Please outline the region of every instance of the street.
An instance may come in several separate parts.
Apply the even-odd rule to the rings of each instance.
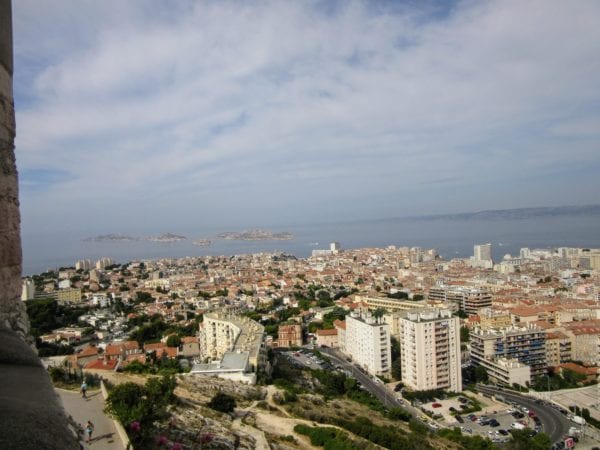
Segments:
[[[550,436],[552,443],[559,442],[568,432],[572,424],[565,416],[555,409],[548,405],[537,403],[535,399],[505,390],[498,389],[491,386],[479,385],[477,387],[480,392],[484,393],[501,395],[508,401],[513,402],[526,407],[534,412],[539,418],[542,424],[543,431]]]

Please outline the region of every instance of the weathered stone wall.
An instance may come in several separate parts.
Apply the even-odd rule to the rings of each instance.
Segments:
[[[0,0],[0,381],[0,448],[19,450],[43,449],[50,450],[76,450],[80,448],[73,429],[69,428],[67,417],[50,382],[49,376],[42,366],[32,347],[32,340],[28,333],[29,326],[24,303],[20,300],[22,261],[20,233],[20,220],[18,194],[18,183],[14,152],[15,120],[12,90],[13,58],[12,53],[12,13],[10,0]]]
[[[11,0],[0,0],[0,327],[5,327],[13,330],[22,338],[31,344],[31,339],[28,335],[29,325],[23,302],[20,300],[21,286],[22,259],[20,233],[20,219],[18,193],[18,179],[14,153],[15,121],[12,87],[13,62],[12,45],[12,31]]]

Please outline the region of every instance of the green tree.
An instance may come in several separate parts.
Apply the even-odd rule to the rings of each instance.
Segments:
[[[469,342],[470,340],[470,331],[468,327],[464,326],[463,325],[460,329],[460,338],[461,342]]]
[[[477,382],[481,382],[486,383],[489,379],[487,371],[484,367],[480,366],[476,366],[474,371],[475,381]]]
[[[401,358],[399,357],[392,361],[392,376],[397,380],[401,380],[402,376],[401,362]]]
[[[539,433],[531,438],[529,437],[532,433],[532,429],[526,428],[522,430],[511,430],[512,440],[508,445],[508,450],[546,450],[550,448],[552,443],[548,435],[544,433]]]
[[[169,347],[180,347],[182,343],[182,341],[181,337],[175,334],[171,334],[167,339],[166,344]]]
[[[134,421],[140,421],[148,413],[144,397],[145,391],[144,387],[132,382],[128,382],[117,385],[112,389],[107,397],[105,411],[112,416],[117,418],[125,427]]]
[[[236,406],[236,402],[234,398],[222,392],[219,392],[213,396],[211,400],[208,404],[209,407],[215,410],[225,413],[229,413],[233,411]]]

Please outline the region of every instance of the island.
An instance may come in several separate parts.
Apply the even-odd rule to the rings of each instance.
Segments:
[[[83,241],[86,242],[126,242],[135,241],[139,240],[139,238],[131,236],[119,234],[111,233],[109,234],[101,235],[93,237],[84,238]]]
[[[147,240],[152,242],[167,243],[179,242],[180,241],[187,240],[187,237],[181,235],[177,235],[172,233],[164,233],[158,236],[152,236],[145,238]]]
[[[197,239],[192,242],[194,244],[192,245],[201,246],[210,246],[212,242],[208,239],[200,238],[202,239]]]
[[[292,240],[294,237],[292,233],[288,232],[277,232],[275,233],[268,230],[258,229],[252,229],[241,232],[223,232],[218,234],[216,238],[227,240],[261,241],[264,240]]]

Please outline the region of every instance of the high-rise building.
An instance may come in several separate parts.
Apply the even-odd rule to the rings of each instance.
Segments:
[[[472,266],[475,267],[485,268],[488,269],[493,267],[493,263],[491,253],[491,243],[484,244],[474,245],[474,255],[471,260]]]
[[[353,312],[346,317],[346,327],[345,340],[347,354],[359,365],[372,375],[389,375],[391,368],[391,338],[389,329],[389,325],[384,322],[382,318],[378,318],[372,315],[368,312],[362,315],[357,312]]]
[[[529,324],[525,326],[513,326],[502,328],[485,330],[478,328],[471,331],[471,359],[474,364],[488,368],[490,362],[501,358],[506,359],[513,359],[530,367],[532,377],[544,375],[547,369],[545,341],[546,337],[544,330],[534,325]]]
[[[449,308],[455,311],[458,310],[465,312],[467,314],[477,314],[479,309],[492,306],[492,297],[490,292],[482,288],[459,286],[443,286],[433,287],[429,290],[428,299],[433,300],[442,301],[448,304]]]
[[[114,260],[111,260],[113,259],[107,257],[103,257],[97,261],[95,265],[96,269],[100,270],[104,270],[105,268],[114,264]]]
[[[416,390],[445,389],[456,392],[462,391],[460,344],[460,326],[458,317],[453,317],[451,311],[444,309],[422,309],[424,310],[407,312],[400,320],[400,333],[399,338],[401,350],[402,381],[407,385]]]
[[[491,254],[491,243],[488,243],[484,244],[474,245],[474,258],[477,260],[490,260],[492,259]]]
[[[88,259],[84,259],[86,260],[78,260],[75,265],[76,270],[82,270],[86,271],[91,269],[91,261]]]

